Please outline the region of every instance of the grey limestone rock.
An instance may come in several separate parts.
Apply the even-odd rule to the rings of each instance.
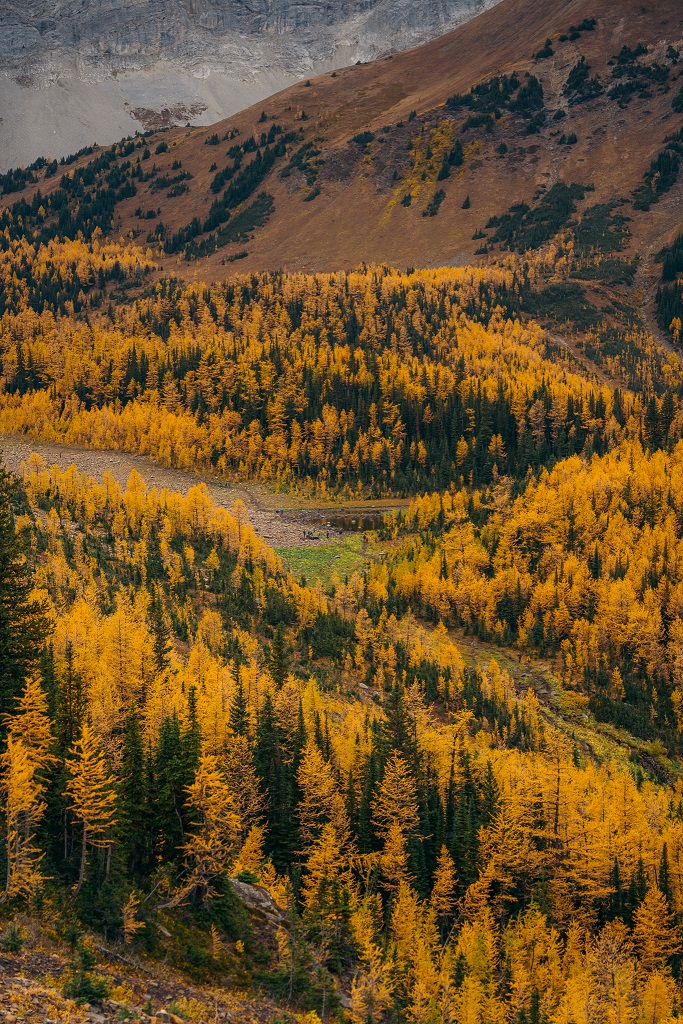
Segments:
[[[300,78],[319,62],[367,60],[393,50],[404,49],[449,30],[494,4],[496,0],[311,0],[21,0],[0,0],[0,65],[3,70],[38,79],[75,66],[82,74],[103,75],[147,68],[159,60],[178,62],[184,67],[227,71],[247,77],[257,69],[275,69]]]
[[[20,0],[0,0],[0,171],[42,156],[61,157],[93,142],[108,144],[137,130],[181,124],[210,124],[260,101],[288,85],[321,72],[369,60],[416,45],[448,31],[496,4],[499,0]]]

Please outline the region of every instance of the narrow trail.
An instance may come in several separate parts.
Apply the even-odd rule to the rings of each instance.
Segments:
[[[546,722],[564,736],[567,743],[578,748],[588,760],[597,765],[603,763],[592,742],[598,736],[600,727],[595,725],[592,737],[587,730],[582,730],[575,721],[565,719],[558,707],[556,697],[549,678],[555,671],[551,663],[540,658],[531,658],[514,649],[486,643],[470,635],[466,635],[462,629],[452,630],[453,637],[468,665],[485,669],[492,659],[508,672],[519,695],[529,689],[534,692],[540,703],[540,713]]]
[[[597,378],[600,382],[612,388],[616,388],[621,387],[619,383],[609,376],[571,341],[560,335],[548,331],[548,336],[552,344],[557,347],[562,348],[569,352],[573,358],[591,374]]]
[[[347,505],[324,506],[288,495],[277,494],[258,484],[224,485],[211,478],[157,465],[144,456],[113,450],[97,450],[40,442],[5,434],[0,436],[0,451],[8,468],[17,474],[23,462],[27,462],[32,453],[39,455],[48,467],[57,464],[63,471],[73,464],[81,472],[100,480],[106,471],[124,488],[132,471],[137,472],[149,488],[166,489],[186,494],[191,487],[204,482],[211,498],[217,505],[231,509],[238,498],[245,504],[253,528],[274,548],[319,546],[328,543],[324,526],[317,534],[310,524],[320,523],[326,516],[341,512],[348,516],[379,516],[380,512],[408,503],[398,500],[389,503],[380,501]],[[338,537],[343,531],[335,527],[331,532]]]

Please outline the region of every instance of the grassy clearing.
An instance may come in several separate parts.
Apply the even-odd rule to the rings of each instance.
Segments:
[[[286,567],[291,571],[298,581],[303,575],[310,585],[319,579],[324,586],[328,585],[333,572],[337,573],[341,579],[357,570],[362,570],[367,563],[370,546],[364,555],[363,548],[362,535],[351,535],[320,545],[297,546],[278,549],[278,553]]]

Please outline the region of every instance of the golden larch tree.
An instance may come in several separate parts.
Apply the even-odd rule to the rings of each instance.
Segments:
[[[239,839],[241,826],[240,818],[235,809],[235,801],[218,758],[214,755],[204,754],[201,758],[193,783],[187,788],[188,804],[195,813],[196,827],[183,848],[187,874],[184,880],[166,906],[177,906],[190,898],[204,900],[215,894],[213,884],[227,869],[233,856]]]
[[[333,825],[327,823],[323,828],[320,836],[312,848],[306,863],[306,873],[303,881],[302,892],[304,904],[309,915],[319,918],[322,922],[331,926],[333,931],[337,932],[343,918],[343,901],[341,897],[342,891],[350,889],[350,874],[348,868],[348,862],[340,846],[339,838]]]
[[[680,951],[681,945],[665,896],[656,886],[651,886],[634,915],[634,939],[642,967],[649,972],[663,967],[669,959]]]
[[[300,831],[303,851],[308,851],[320,837],[326,824],[332,825],[340,848],[345,847],[350,840],[350,830],[343,798],[340,793],[331,766],[322,756],[318,747],[313,741],[309,741],[303,755],[297,776],[302,795],[302,799],[299,808]]]
[[[454,862],[445,845],[442,845],[438,858],[430,902],[433,909],[440,920],[444,922],[450,918],[456,901],[455,893],[457,882],[457,876]]]
[[[387,838],[392,826],[397,826],[406,839],[418,831],[419,823],[418,803],[415,782],[408,765],[401,755],[394,753],[387,763],[378,794],[372,805],[372,821],[378,835],[383,838]]]
[[[21,895],[29,896],[41,886],[43,879],[40,868],[43,854],[35,844],[35,833],[47,807],[43,799],[44,787],[37,775],[38,765],[31,752],[23,741],[10,733],[6,749],[0,759],[2,774],[0,785],[5,811],[6,851],[6,885],[0,903]]]
[[[50,752],[54,743],[48,707],[47,697],[37,677],[31,677],[27,680],[23,693],[17,702],[15,712],[8,723],[8,733],[18,739],[20,738],[36,764],[42,768],[54,759]]]
[[[97,736],[89,724],[85,722],[80,738],[74,743],[67,765],[69,776],[65,791],[70,800],[72,812],[82,828],[81,855],[78,879],[72,897],[76,897],[81,890],[86,874],[88,847],[107,848],[112,844],[112,830],[116,822],[116,797],[114,780],[107,770],[106,761]]]

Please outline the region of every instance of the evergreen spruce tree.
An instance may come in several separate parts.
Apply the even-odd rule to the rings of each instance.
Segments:
[[[144,872],[149,869],[152,850],[149,843],[149,813],[147,783],[148,779],[139,719],[136,709],[132,706],[125,720],[122,755],[121,808],[122,832],[127,850],[128,864],[129,870],[134,874]]]
[[[478,833],[480,825],[480,799],[471,768],[469,755],[465,750],[460,753],[461,781],[457,794],[456,809],[450,851],[455,863],[459,881],[464,889],[475,880],[477,873]]]
[[[358,811],[357,837],[359,849],[362,853],[367,853],[380,848],[372,823],[372,803],[380,773],[376,754],[372,750],[365,763],[362,774],[363,779]]]
[[[188,724],[183,734],[182,743],[186,775],[189,785],[194,777],[201,755],[201,729],[198,721],[196,691],[196,687],[190,686],[188,694]]]
[[[624,911],[628,912],[628,907],[625,907],[625,901],[622,884],[618,858],[615,857],[613,866],[610,875],[610,879],[611,891],[609,899],[608,917],[611,921],[616,918],[620,918],[624,916]]]
[[[490,824],[495,817],[499,809],[500,803],[500,792],[497,781],[493,772],[491,761],[487,760],[486,768],[481,786],[481,824],[484,826]]]
[[[658,887],[660,891],[664,896],[670,909],[672,905],[672,892],[668,856],[667,843],[664,842],[658,872]]]
[[[254,763],[266,805],[266,852],[270,855],[277,870],[286,873],[293,862],[298,846],[295,808],[297,788],[296,775],[299,766],[301,751],[299,729],[288,750],[287,735],[278,720],[273,705],[271,695],[267,693],[260,711],[256,731],[254,749]]]
[[[158,584],[152,589],[149,611],[149,624],[153,639],[153,654],[156,673],[162,673],[168,666],[171,647],[171,634],[166,619],[161,588]]]
[[[628,911],[625,915],[626,923],[630,926],[632,926],[636,911],[646,894],[648,889],[648,881],[641,854],[638,860],[636,868],[631,876],[628,893]]]
[[[232,732],[236,735],[247,736],[249,731],[249,717],[248,702],[243,688],[242,677],[239,664],[237,664],[235,669],[236,675],[236,690],[230,705],[229,714],[230,725]]]
[[[320,715],[317,709],[314,712],[314,729],[313,734],[315,742],[324,757],[324,743]]]
[[[57,740],[58,748],[63,755],[70,748],[80,734],[85,712],[85,701],[83,691],[82,679],[75,669],[73,647],[71,640],[67,640],[65,647],[64,666],[63,671],[56,681],[56,706]]]
[[[404,690],[398,680],[389,690],[384,706],[385,718],[381,725],[381,752],[383,760],[387,758],[392,751],[400,752],[411,765],[417,766],[418,758],[418,750],[416,736],[416,724],[406,706]]]
[[[287,654],[285,636],[282,626],[278,626],[271,646],[270,665],[270,673],[277,688],[281,688],[286,680],[289,670],[289,660]]]
[[[455,749],[453,749],[451,755],[451,760],[449,778],[445,801],[444,812],[444,825],[445,841],[448,848],[452,848],[455,823],[456,803],[455,764]]]
[[[157,746],[154,755],[153,785],[150,793],[153,828],[156,844],[155,853],[165,861],[172,861],[177,857],[179,848],[183,845],[188,822],[185,813],[185,796],[192,777],[178,718],[175,712],[161,723]]]
[[[31,596],[32,586],[32,575],[27,538],[15,525],[15,507],[20,497],[18,486],[4,468],[0,468],[0,736],[6,732],[6,716],[12,714],[17,699],[20,695],[27,675],[39,663],[48,631],[48,622],[43,604]]]
[[[357,836],[358,832],[358,806],[353,771],[351,766],[348,773],[345,797],[345,807],[351,830],[353,834]]]

